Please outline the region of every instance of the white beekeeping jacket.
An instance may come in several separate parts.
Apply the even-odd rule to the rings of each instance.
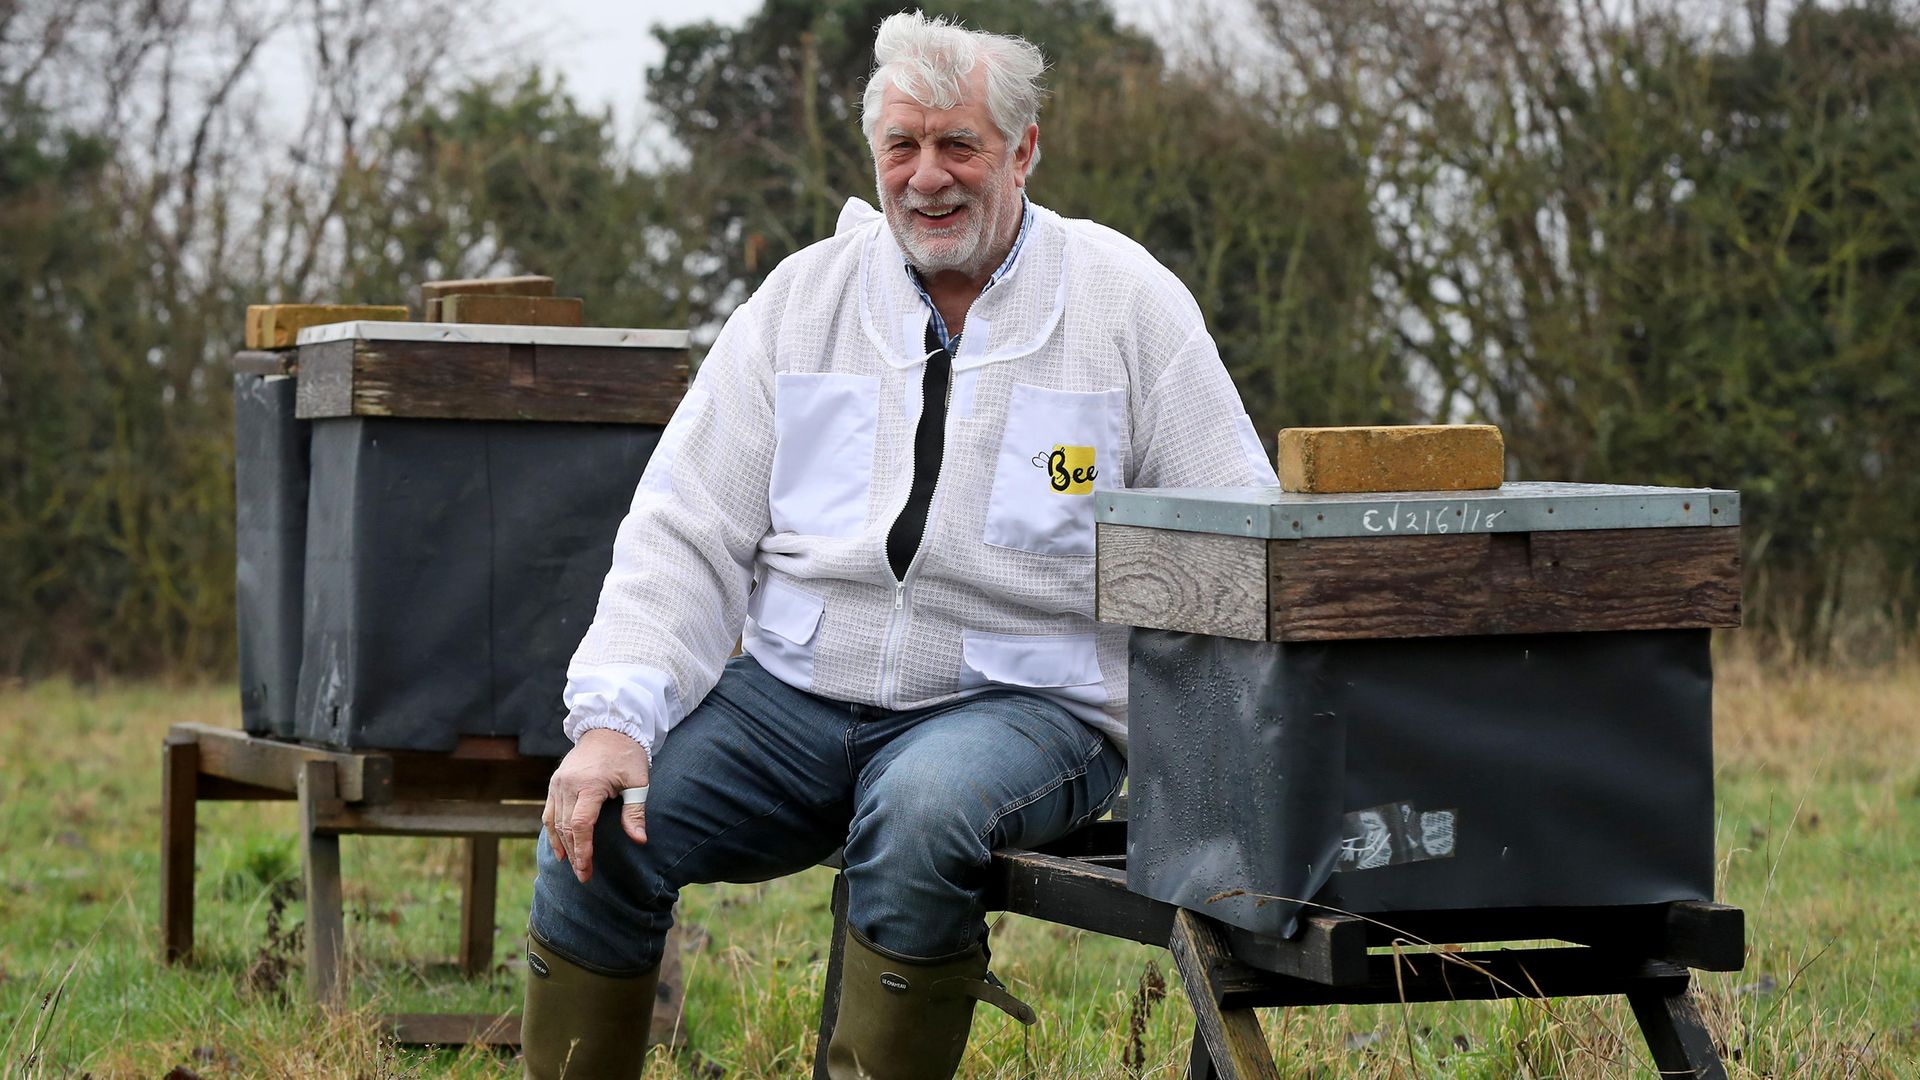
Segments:
[[[783,682],[827,697],[895,709],[921,708],[992,688],[1018,687],[1051,697],[1125,748],[1128,628],[1094,623],[1094,499],[1108,487],[1276,485],[1278,481],[1188,291],[1138,244],[1105,227],[1038,208],[1013,267],[969,308],[953,365],[943,460],[920,551],[902,581],[889,565],[885,539],[908,498],[922,394],[928,314],[881,214],[852,200],[835,235],[785,259],[750,300],[732,313],[655,451],[619,533],[595,618],[568,668],[566,734],[612,727],[657,753],[668,733],[711,689],[744,626],[744,649]]]

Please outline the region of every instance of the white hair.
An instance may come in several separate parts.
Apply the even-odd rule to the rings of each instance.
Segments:
[[[943,16],[930,17],[915,11],[892,14],[879,25],[874,46],[875,64],[862,98],[862,124],[870,143],[875,139],[884,88],[891,84],[928,108],[949,109],[961,103],[968,78],[977,65],[985,68],[988,114],[1012,151],[1030,125],[1035,124],[1044,93],[1040,80],[1047,63],[1039,48],[1019,37],[966,29]]]

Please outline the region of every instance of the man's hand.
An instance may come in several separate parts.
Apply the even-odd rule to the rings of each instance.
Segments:
[[[624,788],[647,786],[649,779],[649,761],[645,750],[630,737],[607,729],[585,731],[551,778],[542,819],[556,857],[570,862],[578,880],[584,883],[591,878],[594,832],[603,802],[619,799]],[[625,833],[634,843],[646,843],[644,804],[629,804],[620,816]]]

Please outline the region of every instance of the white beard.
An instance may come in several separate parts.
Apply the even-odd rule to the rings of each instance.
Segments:
[[[999,182],[1014,165],[1010,156],[985,186],[985,194],[957,184],[935,196],[922,196],[909,186],[898,200],[889,197],[876,169],[876,185],[888,225],[910,264],[924,275],[958,270],[970,278],[985,275],[995,254],[994,245],[1009,198],[1009,186]],[[921,232],[913,211],[943,208],[951,206],[969,206],[966,222],[932,237]]]

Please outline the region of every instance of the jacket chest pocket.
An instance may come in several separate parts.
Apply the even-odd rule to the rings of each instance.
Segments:
[[[1122,465],[1119,452],[1125,391],[1073,392],[1016,384],[1012,388],[1006,424],[998,453],[983,539],[990,545],[1044,554],[1087,555],[1094,554],[1093,491],[1118,486]]]
[[[865,524],[872,479],[881,380],[872,376],[830,373],[777,373],[775,379],[775,413],[776,443],[769,490],[770,521],[774,531],[840,537],[856,536]]]

